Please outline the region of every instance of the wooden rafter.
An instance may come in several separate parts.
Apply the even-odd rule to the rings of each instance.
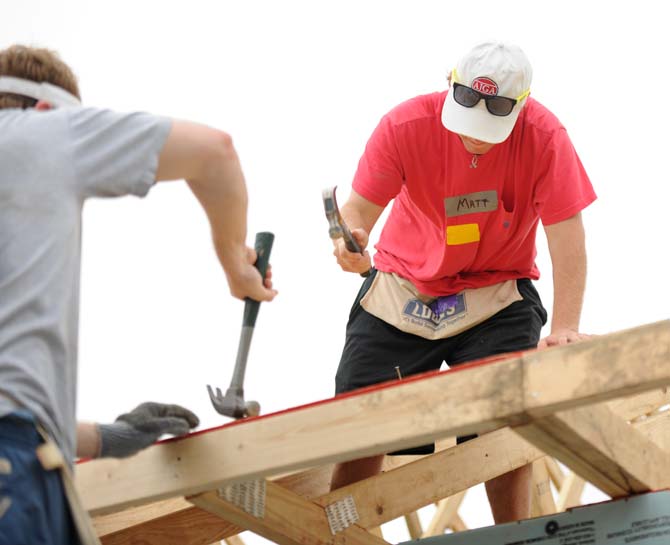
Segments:
[[[604,405],[595,405],[558,413],[535,421],[531,424],[519,427],[514,430],[547,453],[554,456],[574,471],[612,497],[620,496],[666,488],[670,486],[670,452],[664,450],[637,429]]]
[[[146,545],[199,545],[230,538],[246,528],[282,543],[334,543],[324,524],[325,508],[349,495],[360,515],[346,542],[385,543],[369,531],[394,518],[414,513],[419,508],[452,495],[542,456],[545,451],[612,496],[670,486],[670,480],[660,468],[670,467],[670,418],[668,388],[670,384],[670,320],[564,347],[503,357],[500,361],[472,365],[449,372],[409,378],[319,403],[193,435],[185,439],[157,444],[129,460],[105,460],[80,465],[76,478],[88,510],[118,514],[95,520],[104,545],[131,544],[133,532],[140,532]],[[330,468],[325,464],[416,445],[443,437],[473,432],[483,433],[505,425],[512,426],[482,436],[476,440],[396,468],[328,494]],[[312,466],[318,467],[268,482],[267,510],[279,518],[249,520],[235,511],[239,509],[216,495],[218,487]],[[577,501],[584,482],[569,471],[565,476],[552,458],[537,464],[540,485],[550,491],[550,479],[559,491],[556,505],[543,504],[539,495],[535,513],[561,509]],[[456,530],[465,528],[455,509],[451,509],[448,526]],[[292,516],[293,529],[282,527],[284,516]],[[184,536],[177,528],[198,528]],[[120,508],[135,505],[142,506],[119,513]],[[183,500],[187,494],[199,507]]]
[[[504,428],[430,456],[416,458],[410,463],[399,465],[376,476],[318,497],[308,496],[323,507],[350,496],[357,508],[360,519],[358,525],[364,528],[373,528],[401,516],[528,463],[542,456],[542,452],[531,446],[509,429]],[[153,512],[145,508],[131,509],[132,516],[120,514],[95,519],[105,545],[121,545],[127,543],[128,536],[142,533],[146,544],[162,544],[161,533],[164,529],[172,535],[179,535],[181,545],[189,545],[222,538],[242,531],[243,527],[211,517],[198,508],[185,509],[183,501],[171,503],[175,510],[173,517],[168,514],[170,506],[163,503],[159,518],[151,518]],[[311,470],[317,485],[309,485],[303,475],[285,477],[277,482],[283,486],[294,487],[309,495],[323,489],[323,470]],[[199,522],[195,524],[188,523],[191,517]],[[419,489],[415,485],[417,481],[424,483]],[[505,452],[505,456],[497,456],[501,452]]]
[[[420,444],[437,438],[472,432],[486,432],[505,424],[520,425],[565,410],[670,385],[670,321],[663,321],[581,343],[513,356],[495,363],[470,366],[450,372],[408,379],[317,404],[224,427],[208,433],[195,434],[186,439],[158,444],[127,460],[103,460],[82,464],[77,470],[77,482],[86,507],[93,513],[111,512],[164,498],[198,493],[224,485],[334,461],[341,461]]]
[[[557,512],[562,512],[570,508],[580,505],[581,495],[585,486],[585,480],[575,473],[571,471],[565,478],[559,492],[556,504],[556,508]]]
[[[551,488],[551,481],[550,474],[548,470],[547,457],[544,457],[533,462],[533,469],[531,503],[531,516],[534,517],[548,515],[556,512],[556,507]]]
[[[216,541],[244,530],[234,525],[222,522],[220,518],[198,508],[181,498],[173,498],[111,514],[98,516],[93,519],[95,529],[105,545],[128,545],[133,535],[138,534],[145,536],[145,545],[163,543],[163,539],[169,540],[171,535],[175,540],[175,545],[202,544]],[[333,465],[327,465],[272,479],[278,484],[308,499],[326,495],[329,491]],[[422,458],[421,456],[394,456],[384,458],[383,471],[389,471]],[[438,442],[438,451],[444,450],[449,442]]]
[[[447,498],[442,499],[438,502],[436,511],[421,537],[429,537],[443,534],[447,528],[449,528],[453,520],[458,514],[458,510],[463,500],[467,490],[464,490]]]
[[[325,510],[314,502],[305,499],[273,482],[266,482],[265,512],[263,517],[255,516],[220,498],[215,491],[187,498],[193,503],[202,509],[252,531],[280,545],[332,545],[333,537]],[[342,542],[354,545],[382,545],[388,543],[365,530],[355,523],[341,531]]]

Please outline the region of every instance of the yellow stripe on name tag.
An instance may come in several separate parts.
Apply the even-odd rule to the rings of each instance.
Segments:
[[[447,226],[446,237],[446,245],[460,245],[480,241],[480,234],[479,227],[477,223]]]

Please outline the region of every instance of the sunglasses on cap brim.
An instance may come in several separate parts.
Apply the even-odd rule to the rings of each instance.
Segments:
[[[530,95],[530,88],[516,98],[487,95],[460,83],[456,82],[456,70],[454,69],[451,75],[451,82],[453,89],[453,96],[455,101],[460,105],[467,108],[471,108],[478,104],[480,100],[484,99],[487,110],[493,115],[503,117],[510,115],[516,104]]]

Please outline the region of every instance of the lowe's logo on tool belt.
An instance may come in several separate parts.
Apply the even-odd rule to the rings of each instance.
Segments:
[[[466,309],[465,300],[463,294],[456,294],[448,296],[439,297],[428,305],[417,299],[414,299],[407,302],[403,310],[403,317],[419,324],[435,329],[439,329],[441,324],[465,317]]]
[[[490,95],[494,96],[498,94],[498,87],[496,83],[492,80],[486,77],[477,77],[473,82],[471,86],[472,90],[478,91],[483,94]]]

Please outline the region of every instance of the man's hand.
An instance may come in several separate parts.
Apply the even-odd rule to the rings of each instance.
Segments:
[[[371,259],[369,253],[366,249],[369,239],[369,235],[363,228],[356,228],[350,232],[362,250],[363,254],[347,251],[343,238],[338,238],[333,241],[334,247],[333,255],[335,256],[340,267],[346,272],[363,273],[370,270],[371,266]]]
[[[239,299],[243,299],[247,297],[259,302],[266,301],[271,301],[277,295],[277,291],[273,289],[272,278],[272,266],[268,265],[266,276],[262,280],[258,270],[254,265],[257,258],[257,254],[254,248],[246,247],[244,251],[244,256],[233,264],[228,265],[225,269],[231,295]]]
[[[184,435],[199,424],[199,418],[189,410],[177,405],[147,402],[141,404],[131,412],[120,415],[113,424],[105,424],[99,425],[100,435],[100,457],[113,457],[120,458],[132,455],[155,442],[164,434],[169,434],[177,436]]]
[[[592,335],[584,334],[572,329],[567,328],[563,328],[552,332],[550,335],[540,340],[538,345],[538,349],[543,349],[552,346],[564,345],[588,339],[592,337]]]

